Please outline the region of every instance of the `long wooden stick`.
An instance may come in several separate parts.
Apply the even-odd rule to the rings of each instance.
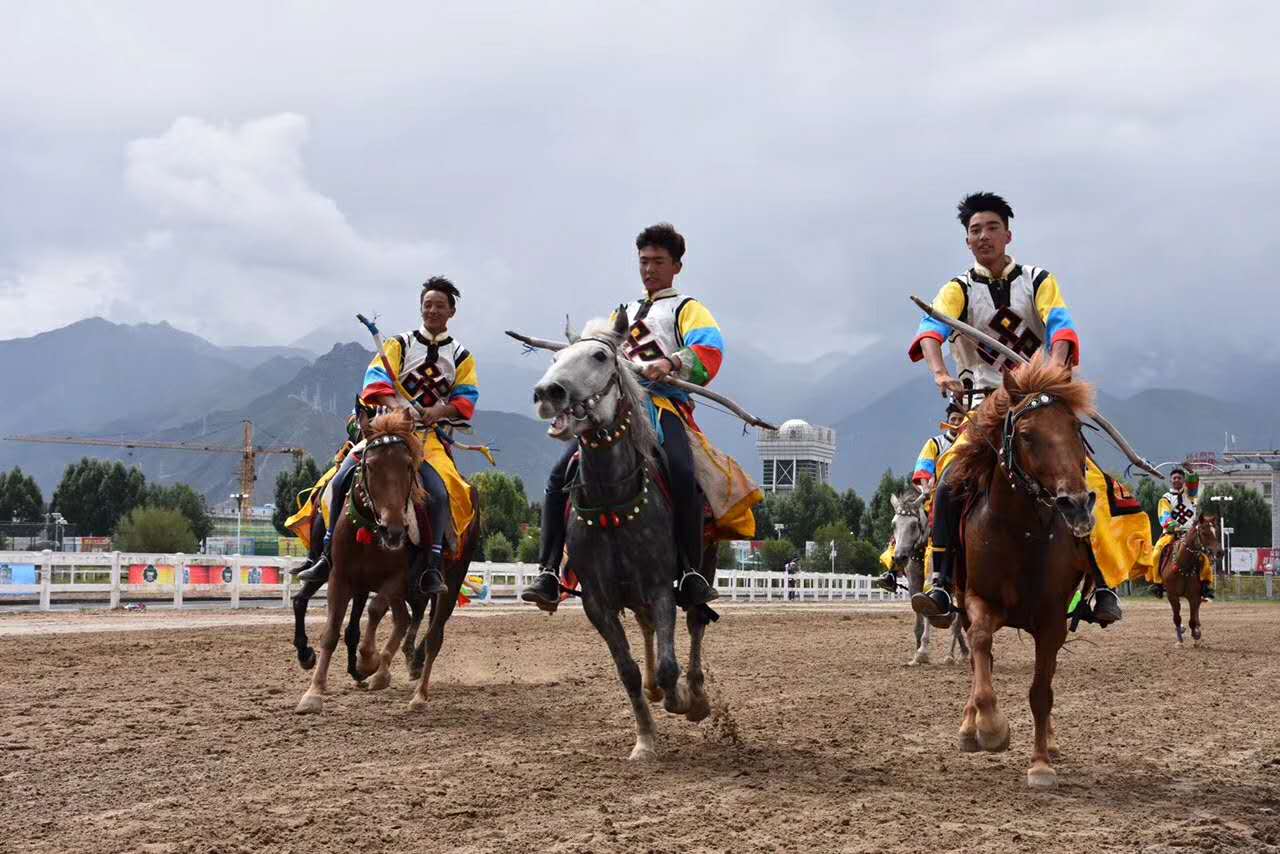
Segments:
[[[723,406],[749,425],[771,430],[778,430],[776,426],[753,415],[731,399],[698,385],[670,376],[660,382],[665,385],[708,399]],[[571,344],[528,336],[509,330],[505,334],[532,349],[543,349],[555,352],[567,348]],[[638,375],[643,369],[636,363],[623,359],[624,363]]]
[[[1017,364],[1026,364],[1029,360],[992,336],[958,319],[944,316],[935,310],[932,306],[912,294],[911,301],[933,319],[961,333],[965,334],[1004,356]],[[1113,439],[1132,464],[1162,480],[1166,478],[1153,465],[1139,454],[1118,430],[1100,413],[1095,412],[1091,418],[1097,425]]]

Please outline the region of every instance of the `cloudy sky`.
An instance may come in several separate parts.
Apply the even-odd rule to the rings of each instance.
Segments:
[[[543,334],[637,294],[633,235],[653,220],[674,221],[690,242],[682,286],[709,302],[732,340],[745,336],[791,360],[872,346],[904,346],[916,323],[906,293],[930,294],[968,262],[953,203],[968,190],[995,189],[1013,201],[1016,256],[1057,272],[1086,336],[1159,348],[1169,343],[1171,321],[1196,322],[1201,337],[1240,349],[1275,340],[1280,66],[1274,53],[1280,7],[1273,3],[646,3],[0,3],[0,337],[22,337],[94,314],[122,322],[165,320],[224,344],[289,342],[320,327],[345,328],[354,311],[378,311],[391,328],[414,324],[417,286],[431,272],[452,274],[465,292],[458,330],[476,352],[504,347],[495,332],[512,324]]]

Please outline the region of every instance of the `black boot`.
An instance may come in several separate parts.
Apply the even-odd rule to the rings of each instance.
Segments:
[[[431,596],[446,592],[448,588],[445,582],[441,568],[443,560],[442,553],[434,550],[427,550],[415,563],[416,572],[412,572],[411,583],[416,585],[416,589],[424,595]]]
[[[525,588],[521,594],[521,599],[527,602],[555,607],[560,603],[561,585],[557,568],[544,566],[541,572],[529,586]]]
[[[329,539],[326,535],[323,550],[318,558],[306,568],[297,573],[298,578],[307,582],[321,582],[326,581],[330,574],[331,564],[329,553],[330,547]]]
[[[913,594],[911,601],[913,611],[929,620],[932,626],[943,628],[949,628],[954,619],[955,609],[951,593],[951,558],[950,551],[935,547],[933,553],[933,562],[936,569],[931,580],[931,587],[930,591]]]
[[[1205,581],[1201,581],[1201,599],[1212,600],[1214,599],[1214,593],[1212,583]]]
[[[707,604],[720,596],[718,592],[699,572],[689,571],[683,575],[678,584],[676,598],[679,605],[685,609]]]
[[[1163,598],[1165,595],[1165,589],[1163,585],[1159,583],[1153,583],[1150,589],[1152,595],[1157,598]]]
[[[877,587],[890,593],[896,593],[898,588],[898,582],[896,574],[894,570],[888,570],[879,577],[876,582]]]
[[[1091,606],[1096,620],[1102,627],[1122,620],[1122,611],[1118,597],[1113,590],[1099,581],[1092,598]]]

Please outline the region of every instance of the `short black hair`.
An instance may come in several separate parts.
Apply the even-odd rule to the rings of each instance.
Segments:
[[[686,248],[684,237],[669,223],[662,222],[645,228],[636,238],[636,247],[638,251],[651,246],[666,249],[674,261],[680,263]]]
[[[1186,470],[1179,466],[1173,468],[1170,472],[1170,479],[1176,474],[1182,474],[1185,480],[1186,474]]]
[[[968,195],[961,200],[957,207],[959,220],[967,230],[972,215],[981,212],[988,212],[998,214],[1007,230],[1010,220],[1014,215],[1012,208],[1004,198],[996,194],[980,191]]]
[[[423,284],[420,296],[420,303],[428,292],[437,291],[445,294],[448,299],[451,308],[456,308],[456,301],[461,298],[460,291],[451,280],[443,276],[432,276]]]

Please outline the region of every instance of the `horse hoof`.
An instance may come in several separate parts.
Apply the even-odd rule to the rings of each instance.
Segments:
[[[389,671],[383,669],[376,672],[369,681],[369,689],[373,691],[383,690],[390,686],[391,682],[391,677]]]
[[[427,699],[417,694],[415,694],[409,702],[409,709],[412,711],[424,710],[428,703]]]
[[[944,664],[950,666],[955,665],[957,662],[956,657],[948,655],[944,660]]]
[[[1006,722],[1002,727],[990,732],[984,732],[980,727],[976,733],[976,739],[982,750],[993,753],[1007,751],[1010,744],[1010,728]]]
[[[323,700],[321,696],[313,694],[305,694],[294,711],[298,714],[314,714],[322,711],[323,704]]]
[[[638,762],[646,762],[656,759],[656,752],[652,746],[638,743],[634,747],[629,757],[629,761]]]
[[[958,747],[962,752],[971,753],[980,752],[981,748],[976,737],[975,733],[971,733],[961,732],[958,737]]]
[[[698,699],[692,704],[690,709],[685,716],[688,721],[696,723],[706,719],[711,713],[711,708],[708,702],[704,699]]]
[[[661,703],[665,698],[665,694],[662,688],[655,686],[644,688],[644,693],[649,703],[654,704]]]
[[[1195,639],[1193,643],[1193,646],[1198,649],[1202,647],[1202,641],[1199,639]]]
[[[1057,775],[1053,768],[1046,764],[1036,763],[1027,771],[1027,783],[1029,787],[1036,788],[1052,788],[1056,786],[1057,782]]]
[[[299,654],[299,662],[300,666],[305,672],[313,669],[317,661],[317,657],[313,648],[309,647]]]
[[[912,666],[927,665],[931,664],[930,657],[926,654],[916,654],[908,664],[908,666]]]

